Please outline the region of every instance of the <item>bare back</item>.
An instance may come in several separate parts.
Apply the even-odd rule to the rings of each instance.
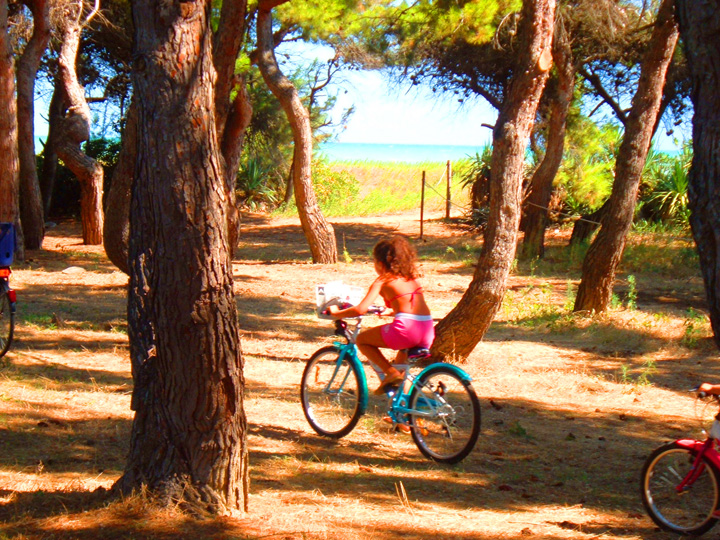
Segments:
[[[415,280],[407,280],[404,278],[390,275],[389,277],[381,276],[378,280],[382,281],[380,293],[388,307],[392,308],[395,313],[406,313],[418,315],[431,315],[430,311],[425,301],[422,286]]]

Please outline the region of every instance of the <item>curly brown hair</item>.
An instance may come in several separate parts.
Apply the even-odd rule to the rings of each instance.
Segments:
[[[409,280],[417,279],[420,275],[416,265],[417,258],[415,249],[405,237],[399,235],[395,235],[377,243],[373,250],[374,259],[382,265],[385,270]]]

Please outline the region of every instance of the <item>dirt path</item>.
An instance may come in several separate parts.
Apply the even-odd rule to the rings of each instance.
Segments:
[[[109,486],[122,473],[132,415],[129,409],[130,376],[124,315],[126,277],[112,268],[100,249],[79,245],[79,228],[68,223],[50,231],[43,250],[32,254],[27,264],[17,266],[12,279],[19,296],[18,340],[0,370],[0,538],[268,538],[297,539],[494,538],[665,539],[644,515],[637,492],[639,470],[646,455],[664,439],[697,431],[693,400],[684,390],[699,379],[720,379],[715,352],[700,321],[689,340],[687,306],[702,308],[702,288],[695,278],[638,274],[638,310],[616,310],[603,317],[575,317],[562,308],[578,276],[551,269],[520,270],[511,277],[509,293],[496,321],[467,364],[483,409],[483,430],[477,449],[458,466],[441,466],[423,459],[407,436],[393,433],[380,421],[385,405],[378,397],[356,430],[338,442],[317,437],[307,424],[298,403],[298,381],[308,355],[330,339],[330,326],[313,315],[314,285],[337,279],[365,287],[375,276],[368,253],[379,236],[396,231],[418,238],[417,215],[332,220],[349,263],[312,266],[297,220],[246,215],[234,269],[245,364],[247,411],[252,469],[250,513],[238,519],[195,522],[177,514],[157,514],[132,501],[109,504],[91,490]],[[424,225],[426,241],[418,243],[427,295],[437,319],[451,310],[470,282],[480,240],[463,229],[435,219]]]

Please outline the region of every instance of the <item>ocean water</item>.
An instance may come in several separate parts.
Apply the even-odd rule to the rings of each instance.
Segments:
[[[437,162],[456,161],[473,157],[478,153],[482,152],[483,146],[433,145],[396,144],[357,143],[348,143],[328,142],[320,145],[319,152],[331,161],[370,161],[416,163],[425,162]]]

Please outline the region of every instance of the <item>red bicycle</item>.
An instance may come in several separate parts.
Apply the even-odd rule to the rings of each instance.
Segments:
[[[12,341],[14,329],[14,318],[16,302],[16,294],[9,284],[9,280],[15,247],[15,234],[13,225],[10,223],[0,223],[0,359],[4,356],[8,350]]]
[[[644,507],[651,518],[660,528],[677,534],[699,536],[712,528],[720,517],[718,506],[720,495],[720,453],[718,453],[717,442],[720,437],[720,410],[715,416],[710,430],[705,440],[679,439],[656,449],[647,459],[642,470],[641,481],[641,496]],[[712,396],[716,404],[720,405],[720,399],[716,396]],[[699,393],[698,397],[705,397],[704,393]]]

